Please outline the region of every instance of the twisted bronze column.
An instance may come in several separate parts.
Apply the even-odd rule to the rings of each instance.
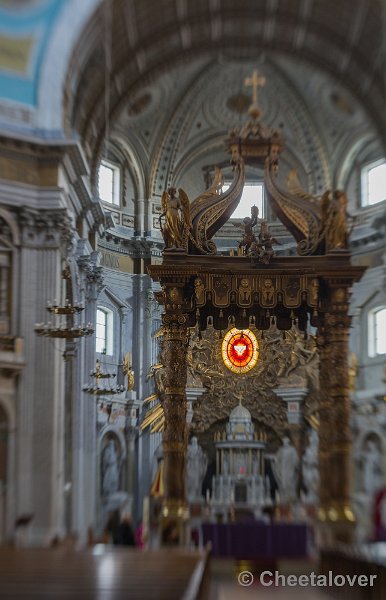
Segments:
[[[326,521],[328,509],[331,501],[330,478],[330,456],[331,442],[332,418],[332,409],[331,396],[329,392],[330,388],[330,370],[331,366],[329,360],[329,341],[327,335],[328,329],[324,322],[318,327],[317,336],[317,344],[319,355],[319,419],[320,423],[319,430],[319,467],[320,479],[319,502],[320,506],[319,511],[319,516],[322,521]]]
[[[320,462],[320,496],[321,502],[320,519],[329,523],[334,538],[344,541],[350,541],[355,520],[351,507],[350,495],[352,470],[351,465],[351,442],[350,420],[351,406],[349,393],[348,342],[351,318],[348,314],[349,288],[332,285],[331,290],[331,299],[328,311],[325,315],[319,338],[320,358]]]
[[[185,479],[187,440],[188,435],[186,418],[187,410],[186,392],[187,366],[186,360],[188,339],[187,330],[187,318],[185,314],[167,313],[162,316],[163,324],[162,361],[163,367],[162,372],[162,393],[161,398],[165,419],[165,427],[163,435],[164,475],[164,482],[165,494],[162,508],[161,529],[161,544],[166,545],[179,545],[187,543],[187,522],[189,514],[186,500]]]

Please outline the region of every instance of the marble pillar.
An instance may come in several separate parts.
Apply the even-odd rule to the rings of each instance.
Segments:
[[[77,392],[74,398],[73,413],[73,530],[78,538],[78,545],[82,548],[87,542],[89,529],[95,532],[96,525],[97,475],[98,463],[97,440],[96,436],[97,406],[95,397],[82,391],[82,386],[88,381],[90,371],[95,368],[95,335],[79,340],[76,379],[76,388]],[[95,323],[96,315],[97,300],[100,292],[103,287],[103,272],[99,262],[99,252],[90,251],[77,258],[81,279],[80,294],[84,299],[86,307],[82,314],[82,320],[86,323]]]
[[[151,312],[148,305],[148,295],[151,288],[151,280],[147,275],[137,274],[132,277],[133,293],[133,325],[132,329],[133,349],[133,367],[135,374],[135,390],[139,402],[148,395],[149,385],[147,378],[151,364],[151,329],[152,325]],[[150,433],[146,431],[135,440],[136,454],[134,511],[136,519],[141,518],[143,498],[148,495],[151,483],[150,467],[152,458],[151,439]]]
[[[63,219],[62,211],[47,211],[37,212],[26,209],[21,216],[22,230],[22,246],[20,256],[20,271],[21,283],[19,307],[19,330],[25,344],[26,366],[21,375],[18,391],[18,412],[16,507],[16,519],[26,515],[32,515],[29,538],[25,542],[34,545],[47,545],[53,537],[62,535],[64,529],[63,514],[64,474],[63,470],[64,448],[64,412],[63,359],[64,343],[60,340],[37,337],[34,328],[36,322],[45,322],[50,319],[46,309],[48,300],[60,299],[62,262],[61,249],[63,229],[58,227],[58,219]]]

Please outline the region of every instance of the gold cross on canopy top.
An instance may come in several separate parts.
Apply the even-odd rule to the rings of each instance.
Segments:
[[[253,105],[257,107],[258,95],[258,88],[264,86],[266,82],[266,78],[264,76],[260,76],[256,68],[253,72],[251,77],[245,77],[244,85],[248,87],[252,87],[252,91]]]

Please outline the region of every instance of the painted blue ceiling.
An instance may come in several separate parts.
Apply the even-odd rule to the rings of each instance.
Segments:
[[[0,1],[0,98],[36,107],[38,84],[41,66],[54,27],[66,0],[4,0]]]

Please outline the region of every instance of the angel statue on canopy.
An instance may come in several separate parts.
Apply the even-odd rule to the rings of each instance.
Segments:
[[[254,235],[253,228],[257,224],[259,211],[258,207],[254,205],[251,208],[251,217],[245,217],[243,220],[243,224],[235,223],[233,225],[239,229],[243,230],[243,237],[238,246],[238,255],[247,255],[252,245],[257,242],[256,236]]]
[[[187,247],[189,233],[192,227],[190,211],[190,203],[187,194],[181,189],[178,190],[178,196],[176,188],[171,187],[163,192],[161,201],[162,205],[162,212],[159,218],[161,231],[165,242],[165,249],[186,249]],[[164,217],[164,222],[161,221]]]

